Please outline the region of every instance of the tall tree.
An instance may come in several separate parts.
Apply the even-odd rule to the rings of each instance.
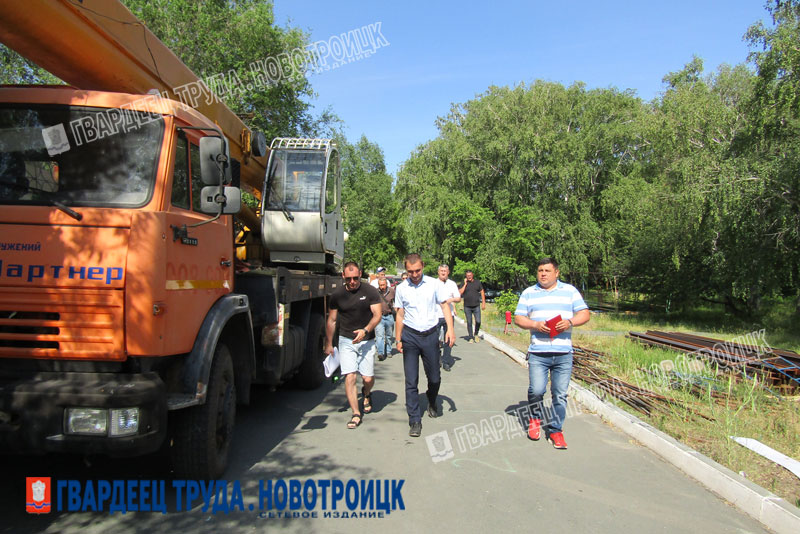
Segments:
[[[775,267],[785,293],[795,293],[797,297],[797,310],[800,314],[800,2],[796,0],[770,0],[766,7],[772,18],[773,26],[768,27],[759,22],[750,27],[746,35],[753,49],[751,57],[758,73],[750,108],[752,118],[749,132],[741,137],[737,149],[752,160],[750,168],[753,179],[762,190],[765,207],[776,224],[763,237],[776,251],[780,261]]]
[[[595,216],[600,207],[599,195],[616,174],[628,172],[628,146],[633,138],[627,125],[641,104],[633,95],[612,90],[586,91],[582,83],[566,88],[559,84],[539,81],[530,86],[493,87],[472,101],[452,106],[449,116],[438,119],[439,137],[418,149],[404,165],[398,179],[398,194],[409,209],[407,224],[410,239],[418,241],[437,257],[453,258],[455,265],[468,265],[486,279],[503,284],[521,285],[534,278],[536,257],[548,254],[559,257],[565,272],[583,278],[603,257],[603,240]],[[466,229],[469,237],[458,236]],[[462,216],[466,205],[469,217]]]
[[[302,71],[290,69],[266,83],[251,66],[269,58],[278,58],[295,50],[302,50],[308,41],[307,35],[295,28],[282,28],[276,25],[272,2],[268,0],[208,0],[199,2],[195,0],[122,0],[125,5],[202,80],[221,74],[227,82],[217,92],[231,109],[245,118],[248,125],[264,132],[268,138],[314,134],[332,120],[329,112],[316,119],[311,115],[308,101],[314,94],[310,83]]]
[[[398,224],[399,209],[392,192],[392,176],[386,173],[383,153],[379,146],[362,136],[356,144],[352,145],[343,138],[338,139],[341,152],[342,164],[344,227],[348,235],[345,245],[345,258],[355,260],[366,270],[383,266],[390,268],[400,259],[403,246],[403,233]]]
[[[703,76],[702,60],[695,58],[682,70],[665,76],[666,91],[641,122],[641,133],[648,149],[641,154],[642,167],[607,190],[604,195],[606,214],[604,226],[624,253],[625,260],[618,264],[631,278],[629,286],[674,303],[685,303],[701,298],[722,298],[729,306],[736,307],[750,296],[754,280],[752,271],[763,253],[756,230],[741,234],[742,225],[753,221],[751,211],[743,212],[737,202],[750,203],[753,199],[741,161],[730,154],[732,140],[747,124],[743,106],[750,94],[752,74],[743,67],[732,68],[723,66],[714,76]]]
[[[308,43],[308,36],[297,28],[276,26],[272,0],[120,0],[201,79],[206,80],[221,99],[250,126],[264,132],[269,140],[275,137],[330,135],[339,120],[329,108],[316,116],[311,113],[309,100],[315,96],[310,83],[303,68],[281,69],[276,76],[264,77],[263,64],[270,58],[279,62],[296,51],[302,51]],[[0,44],[0,83],[22,84],[61,83],[56,77],[4,46]]]

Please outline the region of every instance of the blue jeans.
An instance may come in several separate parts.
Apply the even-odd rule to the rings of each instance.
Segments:
[[[392,314],[388,314],[383,316],[381,320],[375,327],[376,343],[378,355],[382,356],[391,354],[392,347],[394,344],[394,335],[395,321]]]
[[[530,385],[528,391],[528,400],[532,418],[543,420],[543,427],[549,427],[548,434],[561,431],[566,414],[567,400],[567,392],[570,380],[573,360],[573,353],[533,353],[529,352],[527,358],[528,362]],[[545,409],[543,401],[548,379],[548,371],[550,376],[551,385],[552,409]]]
[[[469,338],[472,339],[478,335],[480,329],[481,321],[481,309],[480,305],[472,307],[464,306],[465,319]],[[473,326],[472,321],[473,315],[475,318],[475,324],[474,335],[473,332]]]

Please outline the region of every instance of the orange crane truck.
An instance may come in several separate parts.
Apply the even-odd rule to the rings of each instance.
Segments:
[[[32,0],[25,2],[2,0],[0,4],[0,41],[47,69],[70,86],[0,86],[0,452],[135,456],[168,448],[175,477],[213,480],[224,473],[230,449],[237,403],[248,404],[252,384],[278,385],[292,379],[305,388],[318,387],[324,380],[322,361],[327,296],[338,286],[344,239],[341,222],[339,156],[334,143],[323,139],[276,139],[268,149],[263,135],[249,130],[222,102],[203,99],[192,106],[182,102],[175,89],[199,83],[197,77],[119,2],[107,0]],[[259,208],[251,209],[241,203],[242,189],[259,198]]]

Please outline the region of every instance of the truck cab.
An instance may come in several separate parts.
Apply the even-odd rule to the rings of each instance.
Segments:
[[[177,477],[216,478],[225,470],[237,403],[249,403],[251,383],[279,384],[299,376],[303,385],[314,388],[322,382],[322,345],[326,298],[342,278],[270,263],[267,239],[245,256],[250,269],[237,268],[234,216],[240,209],[238,171],[246,162],[231,157],[225,136],[214,122],[180,102],[156,96],[81,90],[67,87],[0,87],[0,450],[7,452],[142,455],[168,445]],[[325,218],[324,185],[306,187],[319,197],[316,236],[310,250],[320,252],[323,263],[334,257],[336,248],[326,248],[325,224],[339,230],[340,222]],[[308,178],[331,176],[334,200],[339,198],[340,178],[328,169],[331,151],[324,149],[322,165],[307,166]],[[261,234],[298,233],[297,227],[277,228],[263,227]],[[312,212],[295,206],[298,215]]]
[[[341,264],[344,245],[344,233],[341,221],[341,183],[339,154],[335,144],[327,139],[308,139],[276,138],[272,143],[265,181],[266,202],[262,203],[261,220],[264,243],[269,251],[270,261],[282,263],[330,265]]]

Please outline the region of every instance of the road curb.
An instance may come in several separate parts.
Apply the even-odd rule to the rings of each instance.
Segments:
[[[570,387],[570,396],[588,410],[596,414],[648,448],[714,493],[776,533],[797,534],[800,530],[800,510],[785,500],[757,485],[695,450],[667,435],[633,415],[611,404],[605,402],[584,387],[571,380]],[[523,367],[527,367],[526,355],[490,334],[480,333],[481,337]],[[465,324],[461,318],[456,317],[460,323]]]

